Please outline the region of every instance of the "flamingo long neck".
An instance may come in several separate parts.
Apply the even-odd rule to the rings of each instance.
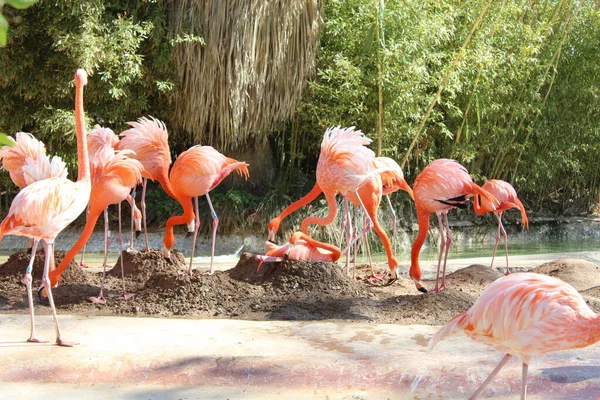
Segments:
[[[410,277],[420,282],[422,273],[419,263],[419,259],[420,251],[423,245],[428,234],[429,229],[430,225],[430,214],[422,210],[417,209],[418,221],[419,228],[417,237],[416,237],[411,249],[411,264],[409,272]]]
[[[52,287],[57,284],[62,274],[69,264],[75,257],[79,251],[83,248],[92,234],[97,221],[103,210],[95,208],[92,203],[90,206],[90,211],[87,217],[85,226],[78,240],[65,255],[61,262],[56,269],[50,272],[49,275]]]
[[[300,208],[310,203],[316,199],[322,192],[322,191],[317,182],[313,187],[310,192],[287,207],[276,217],[271,221],[277,221],[277,225],[286,217]]]
[[[192,198],[188,196],[180,198],[180,202],[183,208],[183,214],[178,216],[173,216],[167,220],[166,225],[165,235],[163,239],[163,244],[167,250],[171,250],[175,244],[174,229],[173,231],[174,226],[179,225],[186,224],[195,218],[192,206]]]
[[[75,119],[77,143],[78,165],[78,181],[90,182],[90,172],[89,159],[87,145],[87,140],[85,130],[85,124],[83,100],[83,85],[76,84],[75,103]]]
[[[479,195],[475,195],[474,197],[473,208],[476,214],[482,216],[480,215],[484,215],[486,212],[482,209],[480,201],[480,197]]]
[[[160,184],[165,192],[172,198],[178,201],[179,201],[178,197],[177,196],[174,192],[172,185],[168,176],[168,175],[167,171],[161,171],[158,176],[154,177]],[[182,206],[183,208],[183,204],[181,204]]]

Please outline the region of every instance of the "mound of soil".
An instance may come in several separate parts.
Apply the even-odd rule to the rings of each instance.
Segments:
[[[152,249],[148,252],[140,251],[131,251],[123,250],[114,267],[107,272],[107,275],[113,277],[121,279],[121,257],[123,260],[123,275],[137,288],[144,287],[150,278],[158,274],[179,274],[186,268],[185,261],[183,254],[175,250],[171,250],[171,258],[174,264],[169,264],[164,257],[162,251]]]
[[[468,293],[474,296],[478,296],[487,286],[503,275],[495,269],[479,264],[475,264],[456,271],[450,274],[446,278],[446,285],[450,288],[459,288],[458,290]]]
[[[12,276],[21,280],[25,273],[27,267],[30,261],[30,252],[25,251],[12,254],[5,263],[0,266],[0,275],[7,276]],[[71,261],[61,276],[60,282],[64,284],[77,283],[87,283],[89,280],[89,275],[82,271],[75,261]],[[41,281],[44,267],[45,257],[43,250],[41,250],[36,253],[33,265],[32,275],[34,282]],[[55,265],[58,266],[64,257],[66,253],[58,250],[55,254]]]
[[[561,259],[543,264],[529,271],[552,276],[562,280],[570,284],[578,291],[585,290],[596,286],[600,286],[600,267],[588,261],[579,259]]]

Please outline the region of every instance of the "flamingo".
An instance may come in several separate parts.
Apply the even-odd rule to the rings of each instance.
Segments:
[[[320,242],[301,232],[295,232],[290,238],[288,242],[280,246],[268,241],[264,243],[268,249],[266,255],[257,255],[256,259],[260,261],[258,266],[259,270],[263,262],[281,262],[285,260],[306,260],[332,262],[336,262],[341,256],[341,250],[335,246],[327,243]]]
[[[430,224],[430,213],[436,213],[438,219],[440,235],[440,247],[435,288],[436,293],[445,288],[445,278],[446,264],[450,245],[452,240],[448,223],[447,212],[455,207],[466,208],[465,204],[469,197],[479,195],[488,200],[492,206],[496,207],[498,203],[494,196],[473,182],[466,169],[455,160],[447,159],[438,159],[431,162],[417,177],[413,185],[414,200],[418,218],[419,230],[411,250],[411,263],[409,274],[419,291],[426,293],[427,289],[423,285],[421,281],[421,270],[419,264],[419,256],[420,250],[427,236]],[[439,284],[439,279],[442,255],[444,259],[441,286]]]
[[[169,179],[169,169],[171,162],[170,150],[168,143],[168,133],[164,123],[152,117],[148,118],[143,117],[134,122],[126,122],[131,128],[121,133],[121,139],[114,149],[120,150],[129,149],[135,152],[135,158],[141,162],[144,167],[143,176],[143,186],[141,200],[142,217],[144,226],[145,246],[146,252],[149,252],[149,247],[147,231],[145,198],[147,183],[147,179],[157,180],[169,196],[178,201],[179,201],[174,192]],[[191,220],[184,223],[191,224]],[[187,229],[192,230],[189,224]]]
[[[78,216],[83,212],[89,200],[91,188],[89,163],[84,125],[83,94],[83,88],[87,83],[87,75],[84,70],[78,69],[74,76],[75,86],[75,115],[77,142],[78,166],[78,180],[73,182],[65,178],[51,178],[38,181],[30,184],[21,190],[14,199],[9,210],[8,214],[0,224],[0,240],[5,235],[14,235],[30,237],[34,241],[30,261],[23,280],[27,288],[31,322],[31,332],[28,342],[40,342],[35,333],[34,310],[31,290],[32,278],[31,272],[38,242],[42,240],[45,253],[45,259],[42,283],[47,291],[56,332],[56,344],[63,346],[72,346],[76,343],[65,341],[61,338],[57,315],[51,291],[49,275],[50,261],[53,256],[55,237]]]
[[[533,273],[515,273],[498,279],[489,286],[470,309],[455,316],[430,339],[428,353],[442,339],[462,333],[477,341],[488,345],[501,352],[507,353],[470,399],[476,399],[508,360],[513,356],[519,357],[522,363],[522,377],[521,400],[526,399],[528,365],[533,358],[556,351],[586,347],[600,340],[600,316],[592,311],[578,292],[570,285],[554,277]]]
[[[377,210],[379,206],[383,186],[381,173],[390,170],[386,168],[377,168],[374,152],[365,146],[372,142],[360,131],[352,127],[344,129],[337,127],[332,127],[326,131],[321,146],[321,151],[316,169],[317,183],[325,195],[329,208],[329,214],[324,218],[310,216],[304,219],[301,224],[301,231],[308,235],[308,229],[311,224],[327,225],[334,221],[337,214],[338,208],[335,198],[338,192],[344,197],[344,203],[345,213],[349,222],[347,200],[361,205],[368,217],[364,233],[373,227],[381,239],[388,258],[388,264],[392,278],[397,279],[396,272],[399,262],[393,254],[388,236],[378,223],[377,216]],[[358,237],[351,241],[352,227],[348,222],[348,242],[346,250],[347,257],[346,268],[347,272],[350,247]]]
[[[122,249],[121,223],[121,202],[129,196],[132,187],[140,183],[143,166],[139,161],[133,158],[133,151],[129,150],[114,151],[112,147],[105,147],[98,150],[91,157],[91,193],[89,205],[89,212],[86,220],[86,224],[78,240],[67,253],[57,268],[49,273],[49,277],[52,288],[56,286],[62,274],[79,251],[89,239],[100,215],[104,212],[105,222],[105,241],[107,236],[108,226],[108,218],[107,207],[112,204],[118,204],[119,214],[119,248]],[[102,304],[106,303],[103,293],[103,285],[106,268],[107,246],[105,245],[104,267],[101,288],[98,296],[89,298],[93,302]],[[123,282],[123,298],[127,299],[131,296],[126,293],[123,272],[123,257],[120,257]],[[43,303],[46,294],[38,291],[38,295]]]
[[[193,239],[188,274],[191,274],[199,221],[198,210],[198,197],[205,195],[208,202],[212,218],[212,232],[210,274],[214,274],[214,267],[213,263],[216,237],[216,230],[219,222],[208,193],[215,187],[235,169],[240,176],[249,177],[248,164],[225,156],[210,146],[196,145],[181,153],[174,162],[169,177],[175,195],[183,206],[183,215],[170,217],[166,223],[166,231],[163,239],[165,259],[171,264],[170,251],[173,247],[175,242],[173,227],[180,224],[189,224],[193,220]],[[192,208],[192,198],[194,198],[195,206],[195,214]]]
[[[498,228],[496,237],[494,250],[490,267],[493,268],[493,264],[499,242],[501,231],[504,239],[506,259],[506,270],[505,275],[510,274],[508,262],[508,257],[507,234],[501,220],[503,212],[512,208],[516,208],[520,210],[521,216],[521,223],[523,227],[528,228],[528,220],[526,212],[522,202],[518,199],[516,191],[510,183],[500,180],[493,179],[486,182],[482,187],[497,198],[500,204],[495,210],[490,203],[484,199],[480,200],[478,195],[474,197],[474,211],[479,215],[483,215],[491,210],[496,216],[498,220]]]
[[[94,156],[98,154],[110,154],[112,152],[104,153],[104,148],[114,149],[119,142],[119,138],[110,128],[106,128],[96,125],[92,130],[87,133],[88,147],[88,153],[91,157],[90,163],[98,163],[94,160]],[[125,200],[129,203],[132,208],[132,225],[129,249],[133,249],[134,225],[136,238],[138,237],[141,231],[141,212],[135,204],[134,198],[129,193]],[[108,229],[108,215],[105,211],[105,237],[104,256],[103,267],[107,268],[107,259],[110,240],[110,233]],[[84,268],[88,267],[84,262],[86,249],[86,245],[84,244],[80,262],[80,266]],[[89,215],[89,204],[86,213],[86,222]],[[94,185],[94,178],[92,175],[92,190]],[[94,170],[93,165],[91,170]],[[100,151],[103,153],[98,153]]]

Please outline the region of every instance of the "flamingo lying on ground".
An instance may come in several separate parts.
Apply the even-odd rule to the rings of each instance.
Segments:
[[[142,179],[141,175],[143,168],[142,164],[134,158],[131,150],[114,151],[112,147],[99,148],[90,158],[91,172],[91,193],[89,205],[89,212],[86,220],[86,224],[78,240],[67,253],[57,268],[49,273],[49,277],[52,287],[56,286],[63,272],[79,251],[89,239],[100,214],[104,212],[105,222],[105,240],[108,230],[108,218],[107,207],[112,204],[118,204],[119,218],[119,233],[118,237],[120,253],[122,249],[121,220],[121,202],[129,196],[132,187],[140,183]],[[102,281],[99,296],[89,298],[92,302],[104,304],[103,287],[106,268],[107,249],[105,244],[105,254]],[[123,299],[127,299],[131,296],[126,293],[123,268],[123,258],[121,254],[121,267],[123,283]],[[45,293],[38,292],[41,301],[44,302]]]
[[[449,248],[452,240],[448,223],[447,212],[455,207],[464,208],[468,198],[474,195],[480,195],[487,200],[492,207],[497,207],[499,203],[492,195],[473,182],[466,169],[455,160],[447,159],[439,159],[431,162],[417,177],[413,185],[413,190],[418,219],[419,230],[411,250],[411,263],[409,274],[420,292],[427,292],[421,281],[421,270],[419,264],[419,256],[420,250],[427,236],[430,224],[429,218],[431,213],[436,213],[438,219],[440,235],[440,248],[436,278],[435,292],[445,288],[445,274]],[[443,265],[441,285],[439,285],[439,280],[442,257],[443,257]]]
[[[181,153],[175,161],[170,173],[170,180],[174,194],[179,200],[183,208],[183,214],[169,218],[166,223],[166,231],[163,239],[165,259],[171,264],[170,251],[173,247],[175,242],[173,226],[183,224],[189,224],[190,221],[194,221],[193,239],[188,274],[191,274],[197,234],[199,227],[198,204],[198,197],[205,195],[209,205],[213,221],[212,230],[210,274],[214,273],[214,267],[213,263],[218,219],[209,196],[209,191],[215,187],[235,169],[240,176],[249,177],[248,164],[226,157],[210,146],[204,146],[196,145]],[[192,197],[195,203],[195,214],[192,208]]]
[[[518,199],[516,191],[509,183],[501,180],[489,180],[481,187],[496,197],[500,204],[497,208],[492,210],[498,219],[498,228],[496,237],[494,250],[490,267],[493,268],[493,264],[499,242],[501,231],[504,239],[506,262],[506,270],[505,275],[510,274],[508,262],[508,257],[507,234],[501,221],[503,212],[512,208],[516,208],[520,210],[521,216],[521,223],[524,228],[528,228],[528,220],[526,212],[522,202]],[[474,196],[474,211],[479,215],[483,215],[491,209],[492,205],[485,199],[479,199],[479,196]]]
[[[134,122],[128,122],[131,128],[120,133],[121,139],[115,148],[119,150],[129,149],[135,151],[135,158],[141,162],[144,167],[143,178],[143,186],[141,199],[142,217],[144,225],[145,247],[147,253],[149,250],[149,246],[147,232],[145,196],[148,179],[157,180],[168,195],[179,202],[184,207],[173,191],[169,178],[169,168],[171,164],[171,160],[170,151],[168,143],[168,133],[164,123],[159,120],[150,117],[150,119],[143,117]],[[184,222],[189,225],[193,219]]]
[[[534,358],[551,352],[585,347],[597,342],[600,338],[600,317],[592,311],[579,293],[570,285],[554,277],[532,273],[517,273],[497,279],[482,293],[480,297],[470,309],[457,315],[430,339],[428,353],[442,339],[463,333],[475,340],[506,354],[501,361],[470,399],[476,399],[509,359],[513,355],[519,357],[522,363],[522,381],[521,400],[526,399],[527,385],[526,381],[529,363]]]
[[[329,213],[325,218],[313,217],[306,217],[301,224],[301,231],[308,235],[308,227],[312,224],[327,225],[334,221],[337,214],[338,208],[335,198],[338,192],[344,197],[344,206],[348,221],[350,221],[347,201],[350,200],[361,205],[368,217],[367,224],[363,232],[367,231],[373,227],[382,241],[388,260],[388,264],[392,278],[396,280],[396,270],[399,264],[393,253],[389,239],[379,224],[377,217],[377,211],[381,198],[383,184],[381,176],[382,172],[389,171],[389,168],[377,168],[375,154],[365,146],[371,143],[371,139],[364,136],[362,132],[352,127],[344,129],[336,126],[326,131],[321,146],[321,150],[316,171],[317,183],[325,195],[329,208]],[[347,259],[346,270],[348,271],[349,250],[353,243],[360,235],[352,239],[352,224],[348,223]]]
[[[266,255],[257,255],[256,259],[260,261],[258,267],[259,270],[263,262],[281,262],[285,260],[307,260],[318,261],[335,262],[341,257],[341,250],[335,246],[327,243],[320,242],[311,238],[307,235],[301,232],[295,232],[290,238],[288,242],[280,246],[268,241],[264,243],[268,249]]]
[[[45,262],[42,282],[47,291],[56,331],[56,344],[63,346],[73,346],[73,343],[62,340],[59,327],[56,310],[52,296],[49,275],[50,261],[53,256],[55,237],[76,218],[83,212],[90,198],[90,174],[84,123],[83,98],[83,88],[87,83],[87,75],[84,70],[78,69],[74,76],[76,90],[75,103],[75,114],[78,163],[79,173],[77,182],[73,182],[65,178],[51,178],[38,181],[30,184],[19,192],[13,201],[7,216],[0,225],[0,240],[5,235],[26,236],[33,239],[34,243],[29,264],[23,280],[27,288],[31,322],[31,332],[28,342],[40,342],[35,333],[34,310],[31,289],[32,278],[31,274],[38,242],[42,239],[45,252]]]

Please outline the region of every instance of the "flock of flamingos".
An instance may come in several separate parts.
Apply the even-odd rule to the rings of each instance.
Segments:
[[[288,207],[268,224],[268,252],[259,260],[270,262],[284,259],[337,261],[342,253],[338,247],[312,239],[308,234],[310,224],[326,225],[334,222],[338,209],[335,195],[340,194],[344,197],[344,227],[347,237],[346,260],[350,259],[350,247],[363,235],[354,233],[349,212],[348,200],[363,210],[365,217],[362,234],[373,228],[383,242],[390,271],[389,285],[396,281],[399,262],[393,253],[389,238],[377,220],[377,211],[383,195],[404,189],[414,200],[418,217],[419,231],[412,248],[409,274],[419,292],[428,292],[421,280],[419,253],[428,233],[430,214],[437,214],[440,232],[440,248],[434,293],[445,288],[445,270],[451,239],[447,211],[457,207],[464,208],[472,196],[476,214],[495,213],[499,220],[494,255],[502,232],[504,239],[507,263],[505,276],[492,283],[470,309],[457,315],[431,338],[429,351],[444,337],[463,333],[506,354],[498,365],[471,398],[476,398],[512,355],[519,357],[523,366],[521,399],[525,399],[527,390],[526,380],[529,360],[549,352],[587,346],[600,340],[600,320],[573,287],[553,277],[531,273],[510,274],[505,231],[501,220],[502,212],[512,208],[520,209],[523,226],[527,227],[527,214],[512,185],[498,180],[487,181],[482,187],[473,182],[466,169],[454,160],[438,159],[429,164],[417,177],[412,188],[407,184],[397,163],[388,158],[378,157],[367,147],[371,141],[356,129],[335,127],[325,131],[316,172],[317,183],[308,194]],[[118,137],[110,129],[97,127],[85,134],[82,90],[87,83],[87,73],[79,68],[75,74],[75,112],[78,164],[78,181],[68,180],[65,165],[59,158],[46,156],[44,145],[27,133],[17,132],[12,146],[5,146],[0,150],[3,166],[20,189],[0,227],[0,239],[5,235],[27,236],[32,240],[31,256],[23,281],[27,289],[31,321],[30,342],[40,342],[35,331],[31,273],[38,242],[42,241],[45,257],[42,285],[38,293],[51,307],[58,346],[72,346],[76,343],[62,340],[51,288],[57,285],[62,272],[88,240],[99,216],[104,212],[107,233],[107,206],[120,203],[126,199],[132,206],[132,229],[141,230],[141,221],[145,221],[145,195],[147,178],[158,181],[167,193],[181,204],[184,214],[168,218],[163,242],[165,259],[171,262],[170,252],[175,242],[173,226],[186,224],[193,237],[192,260],[198,226],[198,196],[206,195],[213,221],[210,274],[214,271],[212,261],[218,219],[208,193],[234,170],[245,178],[249,177],[248,164],[226,157],[209,146],[194,146],[178,156],[169,172],[171,162],[165,125],[158,120],[141,118]],[[315,199],[322,192],[330,207],[326,217],[306,217],[298,231],[282,247],[273,243],[281,221],[289,214]],[[87,208],[87,221],[80,238],[54,270],[54,238]],[[137,209],[131,190],[143,182],[141,210]],[[122,249],[121,226],[119,214],[119,243]],[[95,301],[104,302],[102,291]]]

